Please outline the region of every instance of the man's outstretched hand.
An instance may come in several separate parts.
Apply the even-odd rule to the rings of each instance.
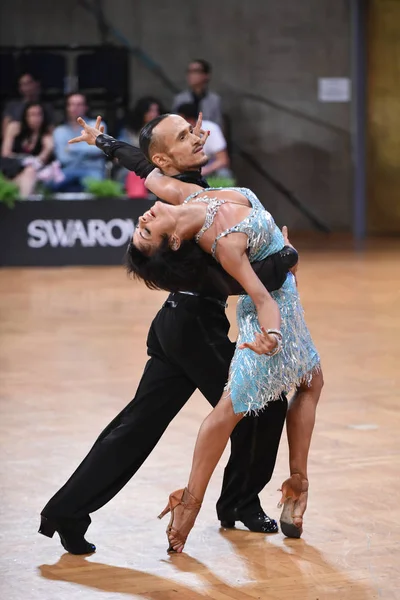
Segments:
[[[88,125],[83,118],[79,117],[77,120],[78,124],[82,126],[81,136],[72,139],[67,143],[72,144],[81,142],[85,142],[89,145],[95,145],[96,139],[100,134],[104,133],[104,126],[101,125],[102,117],[98,116],[94,127]]]
[[[202,121],[203,117],[202,112],[199,112],[198,118],[195,126],[193,129],[193,133],[199,137],[203,146],[204,146],[205,143],[210,134],[210,131],[206,131],[202,129]]]

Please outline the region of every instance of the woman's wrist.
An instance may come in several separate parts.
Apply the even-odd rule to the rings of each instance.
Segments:
[[[275,342],[274,346],[270,352],[266,353],[266,355],[271,357],[274,356],[280,352],[281,352],[282,348],[282,335],[280,331],[270,330],[268,330],[267,334],[268,333],[269,337],[275,340]]]
[[[278,329],[268,329],[267,332],[267,334],[271,335],[275,335],[276,336],[282,341],[283,337],[282,332]]]

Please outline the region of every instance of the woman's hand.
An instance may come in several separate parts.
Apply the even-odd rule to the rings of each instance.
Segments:
[[[278,343],[276,337],[268,334],[265,328],[261,327],[261,333],[256,333],[255,339],[253,343],[244,343],[238,346],[240,350],[246,348],[250,349],[259,355],[268,354],[275,349]]]
[[[104,133],[104,126],[101,125],[102,116],[98,116],[94,127],[88,125],[83,118],[79,117],[77,120],[78,124],[82,126],[81,136],[72,139],[67,143],[72,144],[81,142],[85,142],[89,145],[95,145],[96,139],[100,134]]]

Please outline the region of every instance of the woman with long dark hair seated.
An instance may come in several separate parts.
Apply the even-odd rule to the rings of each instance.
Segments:
[[[139,138],[140,130],[148,123],[165,112],[161,102],[156,98],[152,96],[144,96],[138,100],[132,110],[129,110],[126,121],[126,125],[121,132],[120,139],[134,146],[139,146]],[[148,192],[144,185],[143,180],[134,173],[125,169],[121,169],[117,176],[120,181],[124,183],[126,190],[128,196],[132,198],[140,197],[142,198],[147,196]]]
[[[139,146],[139,138],[141,129],[152,120],[165,112],[163,105],[158,99],[153,96],[144,96],[137,101],[132,110],[129,111],[127,116],[125,128],[122,130],[120,139],[135,146]]]
[[[127,266],[130,273],[154,288],[173,287],[181,279],[201,277],[196,268],[196,258],[199,248],[210,254],[240,283],[247,293],[239,299],[237,313],[239,335],[225,391],[218,404],[202,424],[196,444],[188,486],[171,494],[167,506],[160,517],[171,511],[171,519],[167,531],[170,551],[181,552],[198,513],[209,481],[234,427],[247,413],[258,413],[268,402],[277,401],[281,393],[297,388],[288,413],[288,435],[290,451],[290,477],[282,485],[282,531],[291,537],[301,537],[302,519],[306,508],[308,488],[307,461],[317,406],[323,383],[319,357],[307,328],[294,276],[290,272],[280,291],[269,294],[252,269],[250,263],[262,259],[284,247],[283,236],[272,217],[250,190],[242,188],[206,189],[169,178],[156,169],[147,178],[146,185],[154,194],[172,205],[158,202],[140,218],[127,253]],[[177,116],[161,117],[141,131],[141,148],[154,164],[167,171],[171,153],[190,152],[198,155],[200,167],[206,161],[201,158],[203,142],[191,126]],[[166,139],[171,141],[172,147],[166,146]]]
[[[22,115],[21,122],[14,121],[9,123],[6,129],[2,147],[2,158],[15,160],[17,174],[11,178],[18,186],[21,198],[25,198],[33,193],[40,169],[49,161],[53,151],[53,141],[48,120],[43,105],[37,102],[31,102],[26,104]]]

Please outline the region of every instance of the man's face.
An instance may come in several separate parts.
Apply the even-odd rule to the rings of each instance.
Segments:
[[[68,98],[66,109],[68,120],[75,121],[79,117],[84,117],[86,114],[88,109],[85,98],[82,94],[74,94]]]
[[[206,87],[209,81],[209,74],[205,73],[204,69],[202,64],[197,62],[193,62],[188,65],[187,72],[187,83],[190,88],[195,87],[202,86]]]
[[[24,74],[19,80],[19,91],[22,97],[27,100],[35,99],[39,93],[39,83],[29,74]]]
[[[153,130],[155,152],[152,155],[152,160],[164,173],[169,174],[180,173],[189,170],[199,169],[208,162],[208,158],[204,152],[200,138],[193,131],[193,126],[180,116],[176,115],[169,115],[158,124]]]

